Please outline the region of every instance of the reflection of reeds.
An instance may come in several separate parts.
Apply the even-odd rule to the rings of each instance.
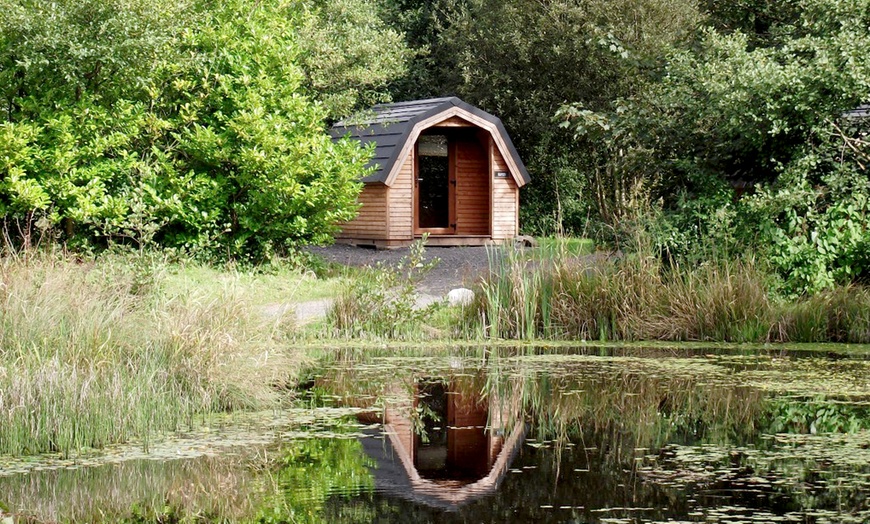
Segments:
[[[731,383],[716,374],[681,371],[658,365],[654,362],[626,361],[624,366],[617,365],[604,372],[597,372],[595,363],[591,362],[565,370],[563,364],[553,363],[554,373],[540,369],[512,374],[513,378],[493,386],[505,392],[513,391],[520,392],[523,410],[533,421],[533,436],[540,442],[550,441],[558,448],[570,441],[580,445],[593,445],[610,460],[630,462],[637,449],[656,448],[667,442],[739,442],[754,435],[760,418],[765,411],[764,394],[758,390]]]
[[[271,398],[270,383],[275,373],[269,364],[284,362],[279,353],[266,362],[270,342],[268,328],[253,326],[243,302],[230,295],[220,299],[168,296],[155,287],[143,288],[127,264],[105,261],[98,264],[84,264],[45,256],[22,261],[0,259],[0,453],[22,454],[54,451],[65,452],[138,438],[146,439],[151,432],[176,428],[196,413],[255,405]]]
[[[462,359],[462,365],[444,365],[451,357],[439,359],[409,359],[398,366],[394,359],[381,367],[361,353],[357,362],[347,362],[329,372],[322,380],[323,386],[344,398],[380,398],[382,402],[393,402],[410,391],[407,386],[420,376],[440,377],[463,395],[476,395],[490,403],[490,426],[510,428],[527,419],[532,421],[532,436],[539,441],[554,441],[557,445],[589,438],[606,444],[608,457],[620,460],[631,456],[636,448],[653,448],[668,442],[706,441],[711,442],[740,441],[754,435],[765,408],[763,391],[738,384],[726,368],[686,359],[646,359],[615,357],[514,356],[525,352],[521,349],[517,351],[493,351],[485,361]]]
[[[492,256],[490,276],[480,284],[476,303],[464,320],[467,333],[499,338],[523,339],[646,340],[753,342],[780,341],[805,342],[870,342],[870,292],[861,287],[844,287],[793,302],[778,303],[769,297],[770,277],[752,260],[715,260],[691,266],[663,262],[660,257],[642,253],[620,258],[595,257],[577,258],[557,255],[549,261],[533,261],[519,252],[509,251],[503,256]]]
[[[262,481],[256,480],[239,457],[201,457],[196,459],[172,460],[140,460],[71,469],[63,469],[0,478],[0,491],[6,504],[14,511],[20,507],[33,522],[187,522],[178,517],[199,515],[197,522],[236,522],[251,515],[258,506]]]

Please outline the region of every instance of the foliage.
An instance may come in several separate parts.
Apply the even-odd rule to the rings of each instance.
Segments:
[[[375,0],[310,0],[309,14],[299,30],[300,64],[305,73],[307,90],[324,105],[330,118],[345,117],[376,103],[389,101],[388,83],[405,75],[411,52],[406,46],[402,35],[387,26],[381,17],[381,6]]]
[[[8,221],[18,221],[26,238],[35,232],[62,235],[66,242],[94,243],[119,242],[141,247],[153,243],[200,253],[262,260],[301,241],[322,242],[331,238],[337,223],[354,217],[360,176],[370,153],[347,141],[333,142],[325,132],[325,119],[346,108],[383,98],[385,82],[403,71],[406,52],[396,33],[383,26],[372,3],[363,0],[332,3],[282,1],[187,2],[182,0],[42,3],[25,0],[6,0],[0,15],[0,92],[4,96],[0,129],[0,211]]]
[[[758,248],[778,269],[790,294],[812,292],[860,277],[867,271],[865,214],[868,191],[866,132],[857,121],[842,121],[840,114],[870,97],[870,73],[862,53],[870,42],[866,1],[804,0],[779,11],[765,7],[768,3],[743,2],[733,6],[711,1],[711,22],[720,27],[700,30],[696,46],[671,52],[662,78],[619,103],[615,112],[593,112],[578,104],[565,107],[560,114],[583,141],[589,136],[599,140],[605,153],[599,165],[614,176],[604,179],[614,209],[631,209],[630,202],[618,198],[623,186],[643,188],[650,200],[670,212],[672,225],[685,236],[681,248],[687,253],[695,242],[708,236],[733,249]],[[745,34],[731,9],[756,13],[763,34]],[[610,209],[599,203],[600,215],[609,221]],[[735,203],[733,187],[748,194]],[[626,162],[636,156],[639,162]]]
[[[646,82],[667,45],[686,37],[693,30],[699,17],[695,3],[678,0],[633,0],[580,2],[575,0],[540,2],[477,0],[437,0],[414,5],[397,18],[397,24],[406,31],[410,45],[425,49],[411,65],[410,80],[396,86],[396,98],[455,95],[502,118],[529,170],[533,181],[523,193],[522,223],[525,230],[546,234],[560,232],[582,234],[591,210],[584,197],[589,188],[588,180],[596,165],[588,161],[589,147],[571,142],[569,132],[556,126],[551,119],[566,99],[579,102],[596,111],[609,107],[611,100],[631,93]],[[410,3],[394,0],[387,3],[401,9]]]
[[[0,110],[3,120],[23,121],[50,106],[77,100],[86,94],[98,97],[108,102],[124,97],[129,92],[144,89],[151,78],[153,69],[166,61],[179,60],[178,43],[188,27],[196,23],[197,16],[189,0],[129,0],[87,1],[59,0],[55,2],[43,2],[31,0],[3,0],[0,4],[0,88],[5,104]]]
[[[423,320],[430,316],[439,304],[435,303],[423,308],[417,308],[416,283],[438,263],[438,259],[425,260],[425,238],[412,243],[409,253],[399,261],[395,267],[379,263],[367,273],[351,281],[336,299],[328,315],[328,321],[338,335],[348,337],[376,337],[399,338],[414,334]]]
[[[816,292],[853,281],[867,282],[870,277],[870,181],[867,174],[867,163],[870,158],[870,143],[867,139],[870,126],[849,126],[829,121],[826,129],[818,130],[816,145],[806,148],[806,154],[785,168],[774,185],[761,189],[747,201],[748,216],[757,220],[759,241],[770,244],[770,260],[786,277],[786,290],[792,293]]]
[[[183,126],[174,134],[178,141],[177,149],[186,160],[185,165],[202,191],[193,210],[214,216],[204,224],[194,219],[183,229],[207,230],[223,237],[222,247],[232,255],[251,253],[262,256],[302,240],[324,243],[336,229],[336,222],[352,218],[360,185],[356,182],[368,157],[351,141],[333,142],[323,131],[324,111],[303,94],[303,71],[294,63],[298,48],[294,40],[300,17],[293,4],[265,3],[246,14],[244,2],[226,4],[218,11],[213,24],[200,32],[192,43],[203,58],[185,79],[187,84],[172,99],[181,98],[182,114],[187,114]]]

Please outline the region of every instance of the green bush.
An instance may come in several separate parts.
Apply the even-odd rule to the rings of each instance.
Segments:
[[[438,303],[422,308],[416,308],[417,296],[415,285],[437,262],[437,258],[425,263],[425,238],[411,245],[409,254],[394,267],[379,262],[375,267],[364,269],[362,274],[351,280],[336,299],[327,316],[327,323],[336,335],[349,338],[366,337],[406,338],[419,334],[420,323],[432,315]]]
[[[374,5],[360,1],[343,8],[313,0],[302,2],[202,2],[123,0],[38,2],[10,0],[0,8],[0,136],[0,210],[8,237],[27,243],[36,235],[58,236],[68,243],[100,247],[110,243],[171,247],[206,256],[263,260],[303,242],[330,241],[338,223],[355,217],[360,178],[371,153],[350,140],[333,141],[326,132],[326,120],[351,107],[383,98],[386,81],[402,72],[407,52],[398,35],[379,21]]]

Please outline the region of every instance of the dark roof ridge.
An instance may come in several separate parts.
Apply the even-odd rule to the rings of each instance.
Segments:
[[[852,109],[844,112],[840,115],[844,118],[853,119],[861,119],[870,117],[870,103],[863,103]]]
[[[368,110],[337,122],[329,132],[336,139],[347,136],[357,139],[364,145],[375,143],[375,153],[367,167],[375,167],[374,172],[361,180],[364,182],[375,182],[386,183],[416,125],[434,116],[456,107],[494,126],[507,148],[503,153],[511,158],[519,171],[518,175],[524,184],[530,181],[529,175],[500,119],[485,111],[469,104],[454,96],[381,104],[374,106]]]

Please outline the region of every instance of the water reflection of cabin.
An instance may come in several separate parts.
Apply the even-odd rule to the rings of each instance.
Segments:
[[[529,182],[529,175],[499,119],[456,98],[440,98],[400,103],[378,105],[356,117],[339,122],[332,129],[333,137],[350,136],[366,144],[375,143],[375,154],[369,165],[375,170],[362,180],[365,185],[358,199],[361,205],[357,218],[344,224],[336,242],[392,247],[407,245],[424,234],[429,236],[429,245],[479,245],[513,239],[518,232],[519,188]]]
[[[524,440],[525,424],[519,417],[519,405],[515,399],[505,399],[493,394],[484,399],[476,393],[479,389],[457,386],[456,382],[421,380],[415,383],[412,392],[403,399],[394,397],[385,408],[383,418],[385,440],[363,439],[365,451],[377,461],[377,468],[373,471],[378,489],[420,503],[445,509],[453,509],[478,498],[495,492]],[[428,418],[420,413],[437,415],[437,419]]]

